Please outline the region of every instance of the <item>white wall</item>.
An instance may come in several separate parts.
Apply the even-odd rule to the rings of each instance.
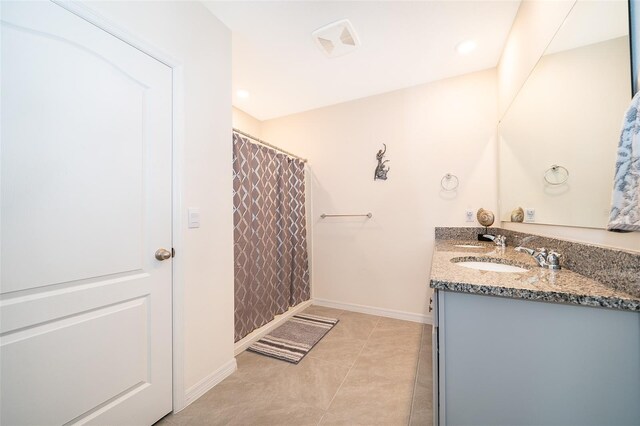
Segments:
[[[233,128],[240,130],[253,136],[262,139],[262,121],[257,119],[245,112],[233,106],[232,111],[232,118]]]
[[[552,1],[530,0],[523,0],[521,4],[506,42],[498,66],[498,101],[499,113],[498,117],[502,117],[539,59],[552,39],[556,31],[562,23],[577,0],[556,0]]]
[[[499,116],[502,117],[566,16],[575,2],[574,0],[564,1],[544,1],[524,0],[521,5],[508,38],[500,61],[498,65],[498,90]],[[631,233],[627,234],[611,233],[603,229],[582,228],[565,226],[542,225],[501,222],[505,228],[523,232],[527,232],[581,242],[586,242],[616,248],[640,251],[640,233]]]
[[[483,207],[497,211],[495,126],[497,115],[495,70],[489,70],[262,122],[263,139],[310,159],[313,218],[309,224],[313,233],[312,268],[313,297],[323,299],[409,313],[415,318],[428,314],[428,283],[435,226],[464,226],[465,209]],[[373,181],[377,150],[387,143],[390,171],[388,181]],[[448,172],[456,174],[460,180],[458,193],[444,193],[440,186],[441,179]],[[364,213],[373,212],[373,219],[319,219],[320,213]]]
[[[233,360],[233,227],[231,190],[232,184],[231,161],[231,32],[199,2],[87,2],[88,6],[135,36],[160,50],[181,63],[183,94],[176,100],[183,105],[183,116],[178,118],[178,139],[182,139],[182,172],[179,190],[182,206],[182,228],[178,230],[178,236],[183,242],[182,251],[178,251],[176,261],[182,268],[179,279],[184,287],[184,391],[189,390]],[[201,212],[201,229],[186,229],[186,207],[199,207]]]

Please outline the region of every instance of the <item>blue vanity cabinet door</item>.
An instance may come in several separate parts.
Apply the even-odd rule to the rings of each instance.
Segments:
[[[438,324],[439,324],[438,317],[438,297],[439,291],[434,288],[431,300],[432,313],[432,375],[433,397],[433,425],[439,425],[439,398],[438,391],[439,387],[438,380],[438,362],[439,358],[438,353],[438,333],[439,329]]]
[[[549,303],[445,291],[438,291],[437,356],[438,392],[439,424],[507,424],[511,425],[562,424],[598,425],[607,424],[640,424],[640,312]]]

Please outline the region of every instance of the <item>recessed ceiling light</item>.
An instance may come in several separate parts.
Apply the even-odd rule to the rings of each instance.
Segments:
[[[240,98],[244,99],[249,98],[249,92],[246,90],[240,89],[239,91],[238,89],[236,93],[238,98]]]
[[[477,46],[477,45],[476,41],[472,40],[467,40],[458,44],[456,47],[457,52],[462,55],[465,55],[469,53],[474,50]]]

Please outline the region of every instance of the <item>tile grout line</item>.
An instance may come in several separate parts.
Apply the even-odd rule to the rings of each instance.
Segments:
[[[377,327],[380,321],[381,317],[379,317],[375,325],[372,329],[355,359],[351,365],[340,385],[336,391],[329,404],[327,408],[318,422],[317,425],[320,425],[325,416],[329,410],[332,404],[339,392],[345,382],[351,371],[357,362],[359,358],[367,344],[371,336]]]
[[[421,356],[423,349],[423,340],[425,332],[425,327],[423,324],[420,339],[420,347],[418,352],[418,356],[416,364],[416,372],[414,381],[414,385],[412,395],[410,412],[408,425],[411,425],[411,421],[413,417],[415,398],[416,389],[418,382],[419,376],[420,370],[419,372]]]

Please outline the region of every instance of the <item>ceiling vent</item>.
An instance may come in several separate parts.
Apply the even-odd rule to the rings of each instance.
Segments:
[[[353,52],[360,44],[358,37],[352,25],[348,19],[344,19],[330,24],[316,30],[312,34],[317,45],[327,56],[332,58],[344,55]]]

